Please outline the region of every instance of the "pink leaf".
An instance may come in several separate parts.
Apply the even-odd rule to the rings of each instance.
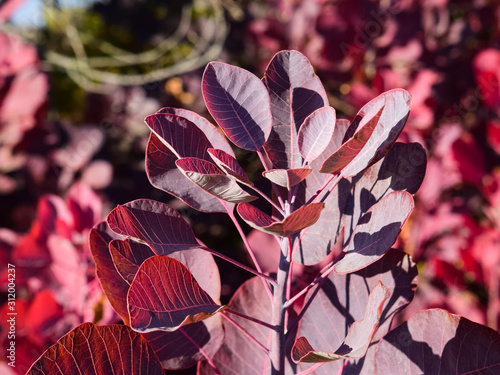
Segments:
[[[317,110],[307,117],[299,130],[297,139],[299,151],[305,162],[310,162],[318,157],[327,147],[334,133],[336,118],[336,111],[331,107],[324,107]]]
[[[292,350],[292,358],[295,363],[308,362],[310,363],[335,361],[341,359],[355,359],[363,357],[367,350],[373,336],[378,327],[381,314],[384,303],[390,296],[390,291],[380,281],[377,286],[371,291],[365,310],[364,316],[362,320],[355,322],[350,326],[346,337],[343,342],[335,352],[331,353],[317,350],[313,348],[305,337],[299,337],[296,341]]]

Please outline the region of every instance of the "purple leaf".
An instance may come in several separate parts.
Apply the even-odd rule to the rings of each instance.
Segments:
[[[311,173],[312,169],[301,168],[296,169],[291,169],[287,170],[283,169],[273,169],[262,173],[264,177],[268,179],[274,183],[280,186],[287,188],[288,190],[292,187],[300,183]]]
[[[165,107],[156,112],[156,114],[170,114],[178,116],[187,119],[197,126],[203,133],[206,137],[213,148],[219,149],[234,157],[234,153],[230,145],[227,140],[217,127],[210,123],[208,120],[194,112],[184,109],[179,108]]]
[[[321,173],[337,174],[345,167],[356,157],[366,144],[370,138],[374,130],[379,123],[383,111],[385,107],[385,104],[378,112],[360,127],[353,136],[353,137],[348,140],[336,151],[325,160],[320,170]]]
[[[163,330],[169,332],[174,331],[183,326],[201,321],[210,317],[226,307],[216,304],[208,293],[201,288],[193,276],[185,266],[174,258],[163,256],[156,256],[146,260],[139,269],[132,283],[127,297],[131,327],[140,332],[149,332],[157,330]]]
[[[237,210],[242,219],[254,228],[264,232],[285,237],[289,237],[305,228],[314,224],[318,220],[325,203],[314,203],[304,206],[293,212],[282,221],[275,221],[267,215],[253,206],[245,203],[237,205]]]
[[[228,321],[224,320],[225,339],[223,345],[213,358],[215,364],[223,374],[254,375],[270,374],[269,358],[260,348],[232,324]],[[270,322],[272,309],[270,299],[260,279],[255,277],[245,282],[236,292],[228,305],[230,309],[265,322]],[[270,341],[272,331],[265,327],[234,315],[228,315],[263,345],[267,347]],[[213,375],[214,371],[205,363],[200,363],[198,370],[198,375]],[[293,363],[286,361],[285,366],[286,373],[294,373]]]
[[[272,122],[268,92],[262,82],[251,73],[241,68],[218,62],[212,62],[207,65],[202,80],[202,93],[209,112],[223,130],[228,138],[236,145],[241,148],[252,151],[258,151],[266,141],[271,130]]]
[[[273,126],[268,140],[265,147],[272,161],[274,169],[282,169],[301,168],[303,163],[298,147],[297,139],[299,130],[305,119],[316,110],[327,105],[328,101],[326,93],[320,80],[314,72],[313,68],[306,57],[297,51],[281,51],[275,55],[267,67],[263,81],[269,92],[273,122]]]
[[[403,191],[396,191],[387,195],[369,209],[360,219],[357,226],[354,229],[350,242],[344,250],[346,254],[334,267],[335,272],[342,274],[356,271],[371,264],[384,255],[389,248],[394,244],[403,226],[414,208],[414,203],[411,194]]]
[[[155,254],[147,245],[126,239],[127,240],[114,240],[109,243],[109,251],[116,269],[118,272],[129,285],[131,284],[141,264],[147,259],[155,255]]]
[[[124,238],[110,230],[106,222],[101,222],[92,228],[89,235],[89,242],[91,251],[96,267],[96,274],[109,301],[112,307],[127,325],[129,320],[128,314],[126,297],[129,286],[127,283],[117,271],[114,265],[108,246],[112,240]]]
[[[92,374],[107,375],[122,374],[139,375],[143,374],[154,375],[163,375],[163,369],[155,354],[144,338],[138,333],[133,331],[129,326],[120,325],[97,326],[91,323],[84,323],[61,338],[38,359],[27,372],[28,375],[49,374],[79,375],[84,374]]]
[[[176,161],[176,165],[184,174],[188,178],[204,190],[222,200],[233,203],[239,203],[250,202],[258,198],[248,193],[239,186],[234,177],[225,174],[214,164],[208,161],[196,158],[183,158]]]
[[[396,89],[385,92],[368,103],[358,112],[357,116],[360,120],[358,127],[359,129],[382,109],[383,109],[378,123],[368,141],[362,149],[346,167],[342,171],[343,177],[350,177],[356,175],[372,164],[384,157],[401,132],[405,124],[409,114],[411,99],[410,93],[402,89]]]
[[[384,338],[377,346],[370,350],[374,352],[373,375],[411,374],[495,374],[500,372],[500,337],[499,333],[491,329],[440,309],[433,309],[419,312],[408,321],[399,326],[388,334]]]
[[[342,343],[334,353],[330,353],[314,349],[305,337],[299,337],[296,341],[292,350],[292,358],[295,363],[303,362],[313,363],[320,362],[327,362],[350,358],[355,359],[363,357],[367,350],[373,336],[378,327],[381,314],[384,303],[390,296],[390,291],[380,281],[369,295],[367,304],[364,311],[364,316],[362,320],[354,322],[349,328],[347,335]]]
[[[378,340],[388,332],[395,314],[409,304],[414,295],[417,277],[417,268],[408,255],[396,249],[390,249],[387,254],[376,262],[361,270],[347,275],[330,274],[316,294],[313,289],[307,293],[305,306],[309,305],[299,324],[298,336],[306,336],[312,347],[317,348],[329,348],[333,350],[341,345],[348,331],[348,327],[356,321],[363,319],[363,313],[367,304],[370,291],[381,282],[390,290],[391,295],[390,299],[386,301],[381,315],[379,327],[372,340]],[[342,362],[331,362],[316,370],[315,374],[320,375],[336,374],[342,366]],[[305,371],[310,365],[300,364],[298,369]],[[339,301],[333,305],[332,301]]]
[[[344,216],[342,220],[346,233],[346,239],[349,239],[356,225],[360,218],[368,209],[385,196],[394,191],[403,190],[414,195],[419,188],[425,175],[426,165],[426,155],[425,151],[421,145],[417,143],[406,144],[400,143],[396,143],[391,149],[386,157],[365,170],[362,176],[353,179],[356,183],[351,195],[347,202],[344,212]]]
[[[152,185],[179,198],[195,209],[206,212],[227,212],[218,199],[200,189],[196,184],[184,177],[175,165],[175,161],[181,157],[195,157],[210,161],[207,149],[213,147],[217,147],[233,155],[230,146],[216,128],[205,119],[192,112],[178,109],[164,108],[159,113],[146,117],[146,122],[152,131],[146,153],[146,170]]]
[[[144,199],[140,199],[122,205],[118,205],[107,217],[108,224],[113,231],[121,235],[136,238],[145,242],[151,247],[156,254],[161,255],[166,255],[176,251],[190,249],[200,247],[189,225],[177,211],[165,204],[156,201]]]
[[[253,186],[253,183],[249,180],[247,175],[243,168],[239,164],[237,160],[232,156],[222,150],[216,149],[208,149],[209,154],[212,159],[217,165],[220,168],[227,174],[234,177],[240,182],[249,186]]]
[[[334,132],[336,120],[336,111],[331,107],[324,107],[317,110],[307,117],[299,130],[297,142],[299,151],[305,162],[310,162],[318,157],[328,146]]]

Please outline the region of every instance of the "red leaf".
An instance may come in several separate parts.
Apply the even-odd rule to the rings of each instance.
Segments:
[[[353,272],[365,267],[374,262],[384,255],[395,242],[403,226],[414,208],[414,203],[411,194],[403,191],[396,191],[387,195],[369,209],[360,219],[352,234],[350,242],[344,251],[347,254],[334,267],[335,272],[340,274]]]
[[[234,177],[226,175],[213,163],[197,158],[181,158],[176,161],[176,165],[183,173],[187,177],[205,191],[227,202],[236,203],[250,202],[258,198],[251,195],[241,188]]]
[[[375,115],[365,122],[361,120],[359,127],[353,137],[346,141],[341,147],[325,160],[320,170],[321,173],[337,174],[355,158],[367,143],[380,120],[381,115],[385,107],[385,104]]]
[[[307,117],[299,130],[297,139],[299,151],[305,162],[310,162],[318,157],[327,147],[333,135],[336,121],[336,111],[331,107],[324,107],[317,110]]]
[[[292,187],[298,184],[304,180],[312,171],[311,169],[301,168],[296,169],[287,169],[289,170],[281,169],[274,169],[263,172],[262,175],[274,183],[280,186],[287,188],[288,190]]]
[[[285,237],[289,237],[305,228],[314,224],[318,220],[325,203],[314,203],[304,206],[293,212],[282,221],[275,221],[263,212],[248,204],[242,203],[237,206],[237,210],[242,219],[254,228],[264,232]]]
[[[142,332],[149,332],[157,330],[173,331],[185,325],[198,322],[211,316],[225,308],[215,303],[208,293],[203,290],[186,267],[174,258],[155,256],[144,261],[131,284],[127,299],[131,325],[136,330]]]
[[[248,178],[244,169],[240,166],[238,162],[234,157],[222,150],[214,149],[208,149],[209,154],[218,167],[222,169],[227,174],[236,178],[240,182],[247,185],[252,186],[253,184]]]
[[[360,110],[357,115],[360,120],[358,127],[361,127],[382,109],[382,113],[376,127],[368,140],[364,146],[342,171],[342,176],[347,177],[354,176],[385,156],[401,132],[406,122],[410,108],[411,96],[406,90],[400,89],[395,89],[386,92],[373,99]]]
[[[251,73],[241,68],[218,62],[212,62],[207,65],[202,80],[202,92],[208,110],[229,139],[238,147],[252,151],[258,151],[266,141],[271,130],[272,122],[269,99],[269,94],[261,81]]]
[[[200,247],[189,225],[177,211],[165,204],[151,200],[143,199],[139,199],[117,207],[108,215],[107,220],[108,224],[113,231],[120,235],[132,237],[139,239],[145,242],[159,255],[166,255],[176,251],[190,249]]]
[[[138,375],[142,374],[155,375],[163,375],[163,370],[155,354],[144,338],[127,326],[121,325],[97,326],[91,323],[84,323],[73,330],[63,337],[46,351],[33,365],[26,375],[51,374],[78,375],[85,374],[113,375],[120,374]]]
[[[108,247],[110,242],[114,239],[118,239],[123,238],[110,230],[106,222],[101,222],[94,227],[90,232],[89,237],[89,242],[91,251],[96,267],[96,274],[101,284],[103,289],[113,308],[124,321],[127,325],[129,320],[128,314],[126,297],[129,286],[117,271],[114,264]]]
[[[384,303],[390,296],[390,291],[380,281],[377,286],[371,291],[365,310],[363,320],[355,322],[350,326],[347,335],[342,343],[334,353],[330,353],[314,349],[309,343],[305,337],[299,337],[292,348],[292,358],[295,363],[304,362],[314,363],[335,361],[341,359],[355,359],[363,357],[367,350],[373,336],[378,327],[381,314]]]
[[[175,196],[183,201],[190,206],[197,210],[205,212],[226,212],[225,208],[217,198],[201,189],[194,183],[185,177],[175,164],[177,157],[169,148],[164,145],[160,139],[153,133],[151,133],[146,152],[146,170],[149,179],[152,185]]]
[[[127,239],[125,240],[112,240],[109,245],[109,250],[115,266],[118,272],[128,284],[131,284],[141,264],[147,259],[155,255],[155,253],[146,245]]]

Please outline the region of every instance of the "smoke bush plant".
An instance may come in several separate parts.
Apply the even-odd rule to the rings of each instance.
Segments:
[[[306,57],[295,51],[282,51],[273,57],[262,81],[244,69],[217,62],[210,63],[203,74],[202,91],[208,110],[226,136],[204,118],[184,109],[164,108],[145,119],[151,130],[146,159],[147,175],[154,186],[172,194],[200,212],[226,212],[235,224],[255,267],[244,266],[201,244],[181,215],[165,204],[144,198],[116,207],[89,235],[92,252],[103,289],[125,324],[99,327],[87,322],[63,337],[34,364],[28,373],[162,374],[164,369],[180,369],[198,364],[198,374],[287,374],[494,373],[500,371],[499,335],[495,331],[439,309],[422,311],[391,331],[393,317],[412,300],[418,272],[409,255],[391,248],[414,207],[413,196],[425,175],[426,153],[419,144],[396,143],[410,111],[410,94],[403,89],[390,90],[366,104],[351,121],[336,118],[335,110],[329,106],[325,90]],[[281,249],[275,275],[263,273],[234,212],[251,227],[274,236]],[[226,259],[257,275],[242,285],[227,305],[220,304],[220,279],[213,255]],[[267,194],[256,188],[236,159],[228,140],[241,149],[257,152],[272,188]],[[317,278],[301,291],[292,294],[291,271],[294,264],[312,265],[321,262],[324,266]],[[250,202],[258,199],[268,206],[267,214]]]

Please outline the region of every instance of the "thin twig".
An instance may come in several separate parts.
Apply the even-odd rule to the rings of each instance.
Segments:
[[[239,312],[230,309],[226,309],[223,311],[234,315],[235,315],[239,317],[271,329],[271,330],[276,331],[278,330],[278,327],[255,318],[251,317]]]
[[[222,316],[226,319],[232,324],[261,349],[262,349],[267,356],[269,354],[269,350],[262,344],[252,335],[226,314],[225,315],[223,311]]]

